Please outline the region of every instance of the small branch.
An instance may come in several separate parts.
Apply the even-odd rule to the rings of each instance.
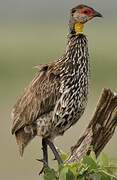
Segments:
[[[113,93],[110,89],[104,89],[101,96],[97,106],[96,110],[92,119],[89,124],[84,133],[78,141],[71,149],[71,154],[69,158],[67,159],[66,163],[71,163],[82,159],[84,155],[89,154],[91,150],[91,146],[92,147],[96,154],[96,156],[99,156],[100,153],[112,137],[115,131],[117,124],[117,95]]]

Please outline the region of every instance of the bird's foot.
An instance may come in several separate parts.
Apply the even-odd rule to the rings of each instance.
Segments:
[[[44,173],[45,168],[49,167],[48,166],[48,163],[43,159],[35,159],[38,161],[43,163],[43,166],[40,172],[39,173],[40,176],[43,172]]]

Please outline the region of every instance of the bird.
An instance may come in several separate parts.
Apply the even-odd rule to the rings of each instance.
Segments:
[[[37,136],[41,137],[42,141],[43,159],[39,161],[43,161],[43,167],[48,166],[48,146],[49,146],[58,162],[58,164],[62,164],[63,162],[54,143],[54,139],[58,136],[62,135],[72,126],[80,119],[84,112],[88,101],[89,88],[90,72],[90,61],[88,47],[88,41],[86,36],[83,31],[85,23],[89,21],[95,17],[102,17],[102,15],[93,8],[83,4],[81,4],[76,6],[70,10],[69,29],[68,40],[65,51],[61,57],[55,61],[48,64],[39,65],[37,66],[38,70],[37,74],[26,89],[21,97],[17,101],[12,110],[11,117],[13,122],[12,127],[12,134],[15,135],[17,144],[19,148],[19,152],[22,157],[25,148],[33,138]]]

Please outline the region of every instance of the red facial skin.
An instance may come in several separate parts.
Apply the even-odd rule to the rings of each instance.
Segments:
[[[84,7],[80,9],[79,12],[81,14],[86,15],[90,17],[93,16],[94,12],[94,10],[89,8]]]

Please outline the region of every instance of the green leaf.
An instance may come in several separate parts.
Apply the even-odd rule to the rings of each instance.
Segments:
[[[89,156],[86,155],[81,161],[70,164],[66,164],[59,166],[58,171],[52,170],[54,169],[47,168],[45,169],[44,180],[84,180],[88,179],[97,180],[117,180],[116,174],[117,170],[117,168],[108,157],[107,155],[103,153],[98,160],[97,160],[94,152],[92,150]],[[61,156],[62,154],[63,158],[67,158],[67,154],[61,151]]]
[[[78,167],[74,165],[74,167],[73,165],[70,169],[74,176],[77,177],[77,172],[78,174],[77,170],[78,172]]]
[[[107,180],[109,179],[110,180],[113,178],[113,179],[117,179],[117,176],[115,176],[103,170],[100,170],[100,173],[102,174],[108,178]],[[110,179],[109,178],[110,178]],[[105,180],[106,180],[106,179]]]
[[[68,169],[72,172],[75,177],[77,177],[78,171],[78,169],[79,163],[76,162],[74,163],[64,165],[69,168]]]
[[[90,170],[92,170],[99,168],[98,167],[97,163],[95,162],[91,156],[86,156],[83,158],[83,162],[85,165],[86,163]]]
[[[92,150],[90,153],[91,158],[97,163],[96,155],[94,151]]]
[[[66,180],[74,180],[74,176],[72,172],[73,171],[68,170],[68,173],[66,175]]]
[[[47,167],[48,168],[45,168],[44,172],[45,170],[44,176],[44,180],[57,180],[56,172],[54,170]]]
[[[64,162],[68,157],[68,154],[64,153],[61,154],[61,158]]]
[[[90,179],[95,180],[102,180],[102,176],[98,173],[94,173],[90,175]]]
[[[117,167],[113,165],[109,165],[111,166],[107,166],[103,169],[106,169],[107,172],[114,175],[115,174],[117,174]]]
[[[79,176],[78,175],[77,180],[86,180],[85,176]]]
[[[57,150],[60,155],[62,160],[64,161],[68,158],[69,154],[67,153],[66,153],[58,148],[57,149]]]
[[[110,161],[108,157],[105,153],[102,153],[99,158],[99,161],[98,161],[101,167],[108,166],[109,166],[109,161]]]
[[[60,172],[60,180],[74,180],[74,176],[71,170],[66,166],[64,167],[63,168]]]
[[[85,174],[86,174],[86,171],[87,173],[89,168],[86,164],[85,166],[81,166],[78,170],[78,175],[81,176]]]

